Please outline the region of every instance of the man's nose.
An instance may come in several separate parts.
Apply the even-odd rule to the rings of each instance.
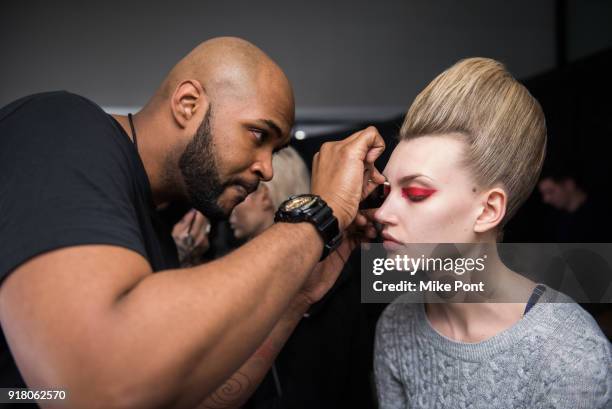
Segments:
[[[258,158],[255,162],[252,167],[252,171],[257,174],[260,179],[264,181],[270,181],[273,177],[272,155],[266,155],[266,156]]]

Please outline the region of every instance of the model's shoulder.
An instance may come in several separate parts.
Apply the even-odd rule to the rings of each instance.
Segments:
[[[589,401],[584,407],[604,407],[611,402],[612,384],[612,347],[591,315],[578,304],[570,302],[540,304],[540,309],[547,320],[541,320],[538,327],[546,329],[540,333],[541,337],[532,338],[544,342],[548,342],[545,348],[540,349],[547,354],[541,361],[544,365],[540,374],[543,391],[541,398],[546,401],[560,396],[567,400],[583,396],[579,399]]]
[[[566,296],[561,295],[557,297],[557,302],[546,302],[538,305],[540,317],[539,325],[547,338],[556,345],[559,351],[566,349],[574,351],[573,355],[580,352],[604,354],[610,360],[610,344],[593,317],[578,304],[574,302]]]

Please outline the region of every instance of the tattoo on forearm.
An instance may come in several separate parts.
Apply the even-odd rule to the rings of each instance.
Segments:
[[[276,328],[266,341],[258,348],[250,359],[227,381],[206,399],[198,409],[226,409],[232,407],[237,407],[245,402],[267,372],[286,341],[297,322],[283,323],[280,328]]]
[[[208,398],[204,404],[203,408],[210,409],[223,409],[234,406],[244,396],[245,390],[249,390],[251,386],[251,379],[245,374],[241,372],[236,372],[235,374],[212,394]]]

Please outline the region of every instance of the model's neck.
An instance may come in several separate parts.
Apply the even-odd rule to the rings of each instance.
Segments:
[[[464,342],[478,342],[489,338],[512,326],[522,318],[527,299],[536,284],[507,268],[501,260],[495,246],[488,246],[486,268],[478,275],[470,276],[470,282],[478,282],[482,280],[484,284],[484,294],[460,293],[457,302],[429,303],[426,307],[426,314],[433,328],[443,335],[454,340]]]
[[[521,303],[501,303],[497,304],[489,303],[460,303],[455,304],[426,304],[426,311],[427,317],[432,327],[439,333],[450,339],[460,342],[474,343],[483,341],[495,336],[514,325],[522,318],[525,304]]]

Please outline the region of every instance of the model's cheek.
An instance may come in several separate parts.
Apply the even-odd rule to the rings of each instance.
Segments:
[[[459,221],[460,219],[457,209],[450,206],[445,203],[432,203],[427,201],[423,203],[416,203],[411,208],[410,217],[406,217],[402,219],[402,230],[404,234],[403,240],[413,243],[434,243],[453,242],[461,238],[465,235],[459,233],[461,229]]]
[[[442,221],[445,225],[444,234],[446,242],[457,243],[471,242],[473,239],[472,235],[474,222],[475,222],[473,210],[471,207],[466,205],[467,206],[458,206],[451,209],[445,216]]]
[[[409,207],[402,213],[396,230],[393,234],[400,241],[408,243],[422,243],[429,242],[434,237],[439,237],[439,231],[440,225],[437,221],[437,214],[433,213],[422,208],[418,208],[414,207]]]

